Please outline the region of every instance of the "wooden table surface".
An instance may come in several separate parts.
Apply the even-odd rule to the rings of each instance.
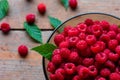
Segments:
[[[44,43],[45,43],[53,29],[50,25],[47,16],[50,15],[56,17],[61,20],[64,21],[69,18],[78,14],[89,12],[102,12],[107,13],[120,17],[120,0],[78,0],[78,4],[79,4],[78,8],[74,11],[69,8],[67,11],[65,9],[59,1],[61,0],[32,0],[31,2],[27,2],[27,0],[8,0],[10,5],[10,9],[8,14],[0,23],[4,22],[8,22],[11,25],[12,29],[10,33],[11,34],[6,35],[2,34],[1,30],[0,33],[0,80],[45,80],[42,67],[42,58],[38,53],[31,51],[29,51],[29,55],[24,59],[20,58],[18,54],[17,49],[19,45],[24,44],[28,46],[29,48],[29,49],[37,45],[39,45],[39,43],[37,43],[28,36],[23,27],[23,22],[25,21],[25,17],[28,13],[32,13],[36,14],[37,18],[36,23],[42,31],[42,34]],[[39,14],[36,8],[38,4],[38,3],[43,2],[47,5],[47,13],[43,16]]]

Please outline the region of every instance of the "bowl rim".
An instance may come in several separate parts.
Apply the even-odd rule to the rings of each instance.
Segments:
[[[70,20],[80,16],[92,14],[96,14],[105,15],[115,18],[120,20],[120,18],[113,15],[107,13],[95,12],[91,12],[89,13],[85,13],[79,14],[68,19],[63,22],[55,29],[53,31],[50,35],[50,36],[47,41],[46,43],[49,43],[50,40],[53,35],[62,25]],[[43,72],[46,80],[49,80],[46,72],[45,65],[45,59],[46,58],[42,57],[42,62]]]

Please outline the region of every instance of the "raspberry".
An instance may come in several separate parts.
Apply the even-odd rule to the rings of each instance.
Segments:
[[[103,34],[100,36],[100,40],[104,42],[108,42],[110,40],[110,36],[107,34]]]
[[[84,40],[86,38],[86,34],[84,33],[80,33],[79,35],[79,39],[82,40]]]
[[[113,39],[109,41],[108,44],[109,49],[114,51],[118,44],[118,41],[115,39]]]
[[[79,38],[77,37],[71,37],[70,36],[69,41],[70,46],[74,47],[79,40]]]
[[[56,54],[58,55],[54,55],[52,58],[52,61],[54,65],[58,65],[62,63],[62,59],[60,55],[61,54]]]
[[[2,32],[6,34],[7,33],[10,31],[10,25],[7,23],[5,22],[1,24],[1,28]]]
[[[100,24],[100,21],[96,20],[97,21],[94,21],[95,26],[97,23],[97,25]]]
[[[91,45],[95,43],[96,41],[96,39],[94,35],[88,35],[87,34],[86,39],[87,44]]]
[[[89,26],[94,24],[92,19],[86,19],[85,22],[86,25]]]
[[[75,63],[79,60],[79,56],[77,52],[71,52],[70,56],[69,57],[69,61]]]
[[[114,61],[112,62],[116,62],[119,58],[119,55],[117,54],[113,54],[115,53],[110,52],[108,56],[109,60]]]
[[[59,54],[60,54],[60,49],[55,49],[53,52],[52,56]]]
[[[39,13],[44,14],[46,11],[46,5],[44,3],[40,3],[37,7],[37,8],[39,12]]]
[[[69,46],[69,42],[68,41],[64,41],[59,44],[59,48],[68,48]]]
[[[69,0],[69,6],[73,9],[75,9],[76,8],[78,4],[77,0]]]
[[[77,24],[77,29],[81,32],[85,33],[87,29],[87,25],[83,23],[78,25]]]
[[[115,49],[116,53],[120,56],[120,45],[118,45]]]
[[[92,26],[88,26],[90,27],[87,27],[87,29],[86,33],[88,34],[92,34],[92,28],[91,30]]]
[[[79,31],[75,28],[72,28],[68,30],[68,36],[72,37],[73,36],[78,36],[79,35]]]
[[[54,41],[57,46],[63,41],[64,41],[64,36],[61,34],[57,34],[59,35],[55,35],[54,40]]]
[[[101,21],[100,24],[104,30],[109,30],[110,24],[106,21]]]
[[[65,70],[61,68],[58,68],[55,72],[55,74],[60,74],[64,76],[65,74]]]
[[[82,55],[80,56],[87,57],[91,57],[93,54],[90,48],[88,47],[87,49],[83,50],[82,50],[80,54]]]
[[[109,49],[105,49],[104,52],[107,56],[109,55],[110,51]]]
[[[87,78],[89,75],[89,69],[86,67],[81,67],[78,72],[80,78]]]
[[[67,26],[64,28],[64,32],[66,36],[68,35],[68,31],[72,28],[71,26]]]
[[[76,47],[80,50],[85,50],[87,47],[87,42],[84,40],[80,40],[76,45]]]
[[[35,22],[35,15],[33,14],[28,14],[26,17],[26,19],[27,23],[32,24]]]
[[[107,80],[105,78],[101,77],[96,80]]]
[[[89,68],[89,74],[92,76],[96,76],[98,72],[95,66],[94,65],[90,65],[92,66],[89,66],[88,70]]]
[[[64,76],[59,72],[57,70],[57,73],[55,73],[57,80],[64,80]]]
[[[60,49],[61,53],[60,54],[62,58],[67,59],[68,59],[68,58],[70,55],[70,50],[66,48],[62,48]]]
[[[116,32],[112,31],[110,31],[107,33],[108,37],[109,35],[111,39],[112,39],[116,38],[116,34],[117,36]]]
[[[75,76],[74,76],[72,80],[79,80],[79,76],[77,75]]]
[[[54,74],[50,74],[50,79],[53,80],[58,80],[56,75]]]
[[[109,69],[108,68],[104,68],[100,71],[100,75],[104,77],[108,77],[110,74],[111,73]]]
[[[110,26],[110,31],[114,31],[114,32],[118,33],[118,26],[114,24]]]
[[[113,72],[115,73],[111,73],[109,77],[110,79],[111,80],[120,80],[120,74]]]
[[[105,62],[105,66],[108,67],[113,71],[115,68],[115,64],[111,61],[109,60]]]
[[[28,49],[26,45],[20,45],[18,48],[19,55],[22,57],[26,57],[28,54]]]
[[[118,33],[116,37],[116,38],[120,43],[120,33]]]
[[[94,63],[94,59],[92,58],[85,58],[83,61],[83,65],[87,67],[93,65]]]
[[[93,25],[92,28],[92,33],[97,37],[98,37],[102,34],[102,30],[100,25]]]
[[[47,70],[52,73],[54,73],[56,68],[55,67],[53,63],[51,62],[49,62],[47,66]]]
[[[76,71],[76,66],[72,63],[66,63],[64,67],[65,73],[70,75],[75,73]]]
[[[97,55],[96,53],[95,59],[97,62],[102,64],[106,62],[107,60],[107,55],[104,53],[98,53]]]
[[[120,67],[116,67],[115,73],[116,72],[120,74]]]

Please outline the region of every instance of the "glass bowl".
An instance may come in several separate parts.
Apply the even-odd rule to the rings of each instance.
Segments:
[[[100,20],[105,20],[112,24],[120,25],[120,18],[117,17],[109,14],[101,13],[84,13],[86,14],[81,14],[73,17],[67,20],[61,24],[58,28],[54,30],[52,34],[50,36],[47,42],[47,43],[51,43],[54,44],[54,41],[53,40],[55,35],[58,34],[57,30],[63,30],[65,26],[70,25],[74,27],[76,25],[81,22],[82,22],[88,18],[92,19],[93,20],[97,20],[102,21]],[[43,57],[43,69],[45,77],[46,80],[51,80],[49,78],[49,74],[47,70],[47,68],[48,60]]]

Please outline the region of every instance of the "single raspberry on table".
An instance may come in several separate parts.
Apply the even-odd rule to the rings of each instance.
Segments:
[[[9,24],[5,22],[1,24],[1,28],[2,32],[6,34],[7,33],[9,32],[11,28]]]
[[[46,5],[43,3],[39,3],[41,4],[38,4],[37,8],[39,12],[39,13],[44,14],[46,11]]]
[[[21,57],[26,57],[28,54],[28,49],[26,45],[20,45],[18,48],[18,52]]]
[[[78,4],[77,0],[69,0],[69,6],[73,9],[75,9],[76,8]]]
[[[28,14],[26,17],[26,19],[27,23],[32,24],[35,22],[35,15],[33,14]]]

